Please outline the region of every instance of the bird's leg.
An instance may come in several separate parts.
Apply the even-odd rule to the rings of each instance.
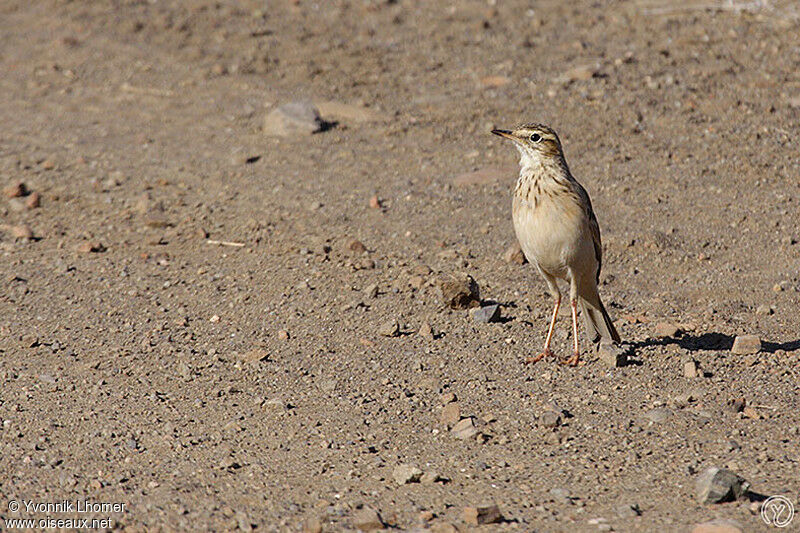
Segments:
[[[560,307],[561,299],[561,295],[559,291],[556,296],[553,312],[543,352],[542,352],[535,356],[530,356],[525,360],[526,364],[531,363],[535,363],[547,356],[553,356],[554,354],[550,349],[550,345],[558,312]]]
[[[580,356],[578,337],[577,312],[577,299],[571,298],[570,304],[571,304],[574,350],[573,356],[563,363],[572,366],[577,366],[579,362]]]

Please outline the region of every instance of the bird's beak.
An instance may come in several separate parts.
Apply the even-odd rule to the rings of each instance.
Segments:
[[[504,137],[509,139],[514,140],[514,136],[513,136],[511,131],[508,130],[494,129],[490,132],[496,135]]]

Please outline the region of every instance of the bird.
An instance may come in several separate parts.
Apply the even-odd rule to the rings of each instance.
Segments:
[[[602,262],[602,249],[599,225],[587,191],[573,176],[567,164],[560,139],[554,130],[545,124],[527,123],[510,130],[492,129],[492,133],[512,141],[520,154],[520,171],[513,195],[512,216],[515,233],[525,257],[535,266],[545,281],[554,301],[553,311],[543,351],[537,355],[528,357],[525,362],[534,363],[545,357],[553,356],[550,346],[562,296],[557,283],[558,279],[568,281],[572,317],[573,355],[563,363],[576,367],[580,361],[577,318],[577,308],[580,307],[587,335],[592,343],[621,343],[620,337],[599,296],[598,285]]]

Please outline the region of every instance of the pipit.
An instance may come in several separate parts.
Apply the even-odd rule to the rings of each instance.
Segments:
[[[580,305],[587,335],[593,343],[620,342],[620,337],[600,299],[597,286],[601,267],[602,250],[599,226],[587,192],[572,175],[566,162],[558,136],[550,127],[540,124],[525,124],[511,131],[495,129],[491,132],[513,141],[520,154],[520,172],[514,193],[512,213],[515,232],[523,251],[529,262],[535,265],[546,282],[555,302],[543,352],[528,358],[527,362],[533,363],[553,354],[550,348],[554,328],[561,301],[561,294],[556,280],[561,279],[569,282],[574,348],[574,353],[565,363],[574,366],[579,363],[580,355],[578,339],[577,308]]]

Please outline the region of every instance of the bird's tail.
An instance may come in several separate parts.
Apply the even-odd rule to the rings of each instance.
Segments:
[[[593,303],[579,296],[579,301],[587,335],[590,340],[594,343],[608,343],[612,341],[619,343],[621,340],[619,334],[616,329],[601,300],[597,297],[596,302]]]

